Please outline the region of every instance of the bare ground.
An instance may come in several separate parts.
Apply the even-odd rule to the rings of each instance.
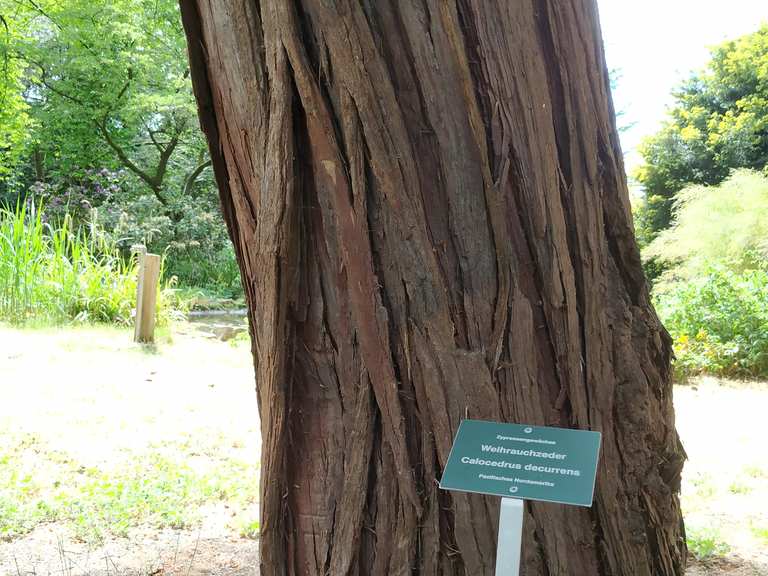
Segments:
[[[29,433],[50,449],[66,451],[82,463],[106,469],[130,453],[152,446],[182,446],[205,466],[218,461],[205,456],[213,451],[217,458],[259,459],[259,435],[250,352],[246,345],[235,346],[202,336],[193,326],[180,324],[173,330],[172,343],[163,338],[155,350],[132,344],[129,331],[91,328],[41,331],[0,329],[0,433]],[[768,576],[768,545],[757,533],[761,527],[768,528],[768,450],[765,414],[768,407],[768,387],[760,384],[736,385],[707,379],[675,390],[678,426],[690,459],[684,473],[683,497],[687,526],[710,529],[730,548],[726,555],[699,562],[693,559],[687,576]],[[241,537],[231,523],[233,512],[225,501],[204,506],[199,526],[189,530],[159,529],[144,525],[130,529],[126,537],[86,544],[65,523],[43,523],[28,534],[0,544],[0,575],[126,576],[185,575],[256,576],[257,572],[258,541]]]
[[[3,546],[5,550],[0,553],[0,569],[4,575],[13,576],[27,575],[100,576],[256,576],[258,572],[258,542],[224,532],[206,535],[199,531],[137,529],[127,538],[113,539],[95,546],[80,542],[61,524],[42,525],[25,537]]]

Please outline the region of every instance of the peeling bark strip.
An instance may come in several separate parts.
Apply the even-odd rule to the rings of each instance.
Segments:
[[[670,342],[650,305],[634,237],[594,0],[181,0],[194,84],[221,194],[223,210],[237,253],[249,306],[263,439],[261,568],[264,575],[491,575],[494,565],[498,499],[438,491],[436,485],[460,420],[465,417],[600,430],[604,440],[594,507],[587,509],[534,502],[526,504],[524,559],[526,576],[682,575],[686,553],[677,493],[684,454],[675,431],[669,368]]]

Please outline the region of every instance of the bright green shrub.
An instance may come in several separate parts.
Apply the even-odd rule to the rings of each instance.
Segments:
[[[768,377],[768,271],[761,269],[734,272],[722,267],[715,266],[695,277],[659,284],[655,291],[655,304],[661,318],[673,338],[677,357],[675,368],[678,375],[683,377],[704,372],[718,375],[742,377]]]
[[[166,253],[168,270],[174,277],[178,278],[179,284],[188,287],[200,287],[223,298],[238,298],[243,294],[240,279],[240,272],[232,246],[227,239],[226,243],[220,243],[207,249],[202,245],[180,248],[178,242],[171,245]]]
[[[731,547],[723,538],[719,530],[714,527],[686,527],[686,539],[689,551],[700,561],[725,556],[730,551]]]

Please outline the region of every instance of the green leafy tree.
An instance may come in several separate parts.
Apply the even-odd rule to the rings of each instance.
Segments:
[[[763,169],[768,162],[768,25],[763,25],[758,31],[712,49],[711,60],[703,71],[694,75],[674,92],[675,104],[660,132],[644,141],[640,151],[645,161],[634,176],[645,188],[646,200],[637,213],[638,236],[641,244],[649,244],[660,231],[668,227],[672,220],[672,209],[677,193],[689,184],[711,185],[720,183],[736,168]]]
[[[28,107],[21,94],[22,87],[21,80],[21,66],[12,56],[12,48],[16,39],[17,32],[12,22],[0,8],[0,202],[8,200],[8,190],[12,183],[12,178],[19,163],[26,143],[29,126]]]
[[[197,127],[185,57],[185,47],[175,2],[171,0],[50,0],[24,4],[15,17],[25,24],[25,33],[16,44],[16,56],[26,67],[27,99],[38,124],[33,136],[34,152],[42,156],[40,179],[74,174],[87,167],[124,168],[147,187],[170,215],[174,190],[183,191],[185,179],[206,161],[201,155],[204,149]]]
[[[219,211],[218,198],[205,142],[200,132],[189,76],[185,41],[176,0],[0,0],[0,13],[9,24],[5,52],[15,80],[6,91],[16,104],[29,111],[25,132],[13,142],[14,157],[25,161],[8,172],[13,173],[19,197],[31,193],[53,208],[48,213],[66,212],[83,220],[95,218],[125,247],[142,240],[154,251],[169,250],[168,272],[179,274],[186,283],[206,283],[209,272],[236,290],[239,286],[234,258]]]

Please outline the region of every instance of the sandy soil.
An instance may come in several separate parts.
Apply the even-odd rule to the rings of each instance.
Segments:
[[[172,343],[161,343],[154,352],[131,343],[129,332],[109,329],[22,331],[0,328],[0,429],[34,433],[51,448],[66,450],[94,466],[106,467],[127,452],[165,443],[213,443],[237,458],[259,459],[258,421],[249,348],[202,337],[194,328],[184,324],[175,330]],[[726,559],[691,564],[688,576],[768,576],[768,552],[749,529],[758,522],[768,527],[768,482],[748,475],[768,466],[768,449],[765,414],[768,407],[768,385],[724,386],[713,380],[704,380],[693,386],[677,387],[675,395],[679,427],[689,458],[684,474],[684,504],[689,525],[717,526],[732,548]],[[203,525],[195,531],[134,529],[127,538],[114,539],[90,548],[75,539],[63,524],[43,525],[24,537],[0,544],[0,575],[126,576],[185,575],[256,576],[258,542],[237,536],[227,522],[227,510],[221,505],[212,505],[205,511]],[[736,494],[728,489],[735,480],[749,486]]]
[[[768,572],[765,565],[758,562],[746,560],[732,555],[724,558],[715,558],[707,561],[699,562],[692,558],[690,558],[686,576],[766,576]]]

